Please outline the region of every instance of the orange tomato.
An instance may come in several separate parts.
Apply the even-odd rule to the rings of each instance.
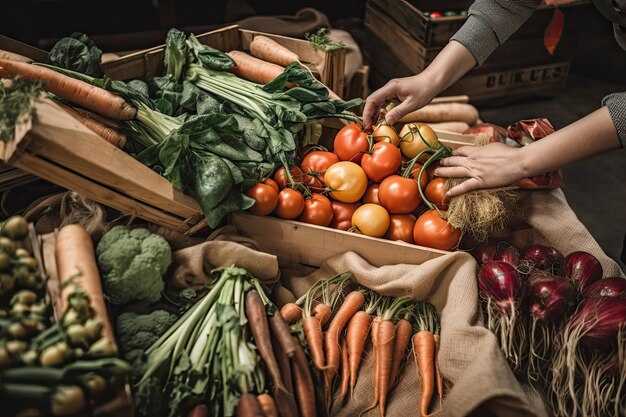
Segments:
[[[428,185],[429,179],[428,168],[422,175],[420,183],[422,191],[424,191]],[[417,181],[419,174],[420,170],[422,169],[422,165],[418,163],[417,162],[414,166],[410,175],[410,177]]]
[[[385,208],[379,205],[373,204],[365,204],[357,208],[352,217],[352,225],[358,228],[358,229],[362,234],[375,237],[383,237],[387,231],[390,223],[390,219],[389,214]]]
[[[400,145],[400,139],[395,129],[391,126],[383,124],[378,127],[374,130],[372,136],[375,142],[387,142],[392,144],[396,147]]]
[[[397,241],[397,240],[409,243],[414,243],[413,233],[416,217],[411,214],[392,214],[390,217],[390,225],[384,237],[387,239]]]
[[[412,212],[418,207],[421,202],[418,186],[415,180],[397,175],[392,175],[384,180],[380,185],[378,193],[378,197],[380,204],[388,210],[392,214],[408,214]]]
[[[453,250],[459,243],[461,236],[461,230],[454,228],[438,214],[436,210],[428,210],[419,217],[415,224],[413,234],[415,244],[448,251]],[[445,215],[445,210],[442,214]]]
[[[401,129],[400,136],[401,141],[400,146],[403,155],[410,159],[414,158],[421,152],[429,148],[428,144],[435,149],[438,149],[440,145],[437,135],[431,127],[424,123],[408,123]],[[428,159],[429,155],[425,154],[418,159],[422,164]]]
[[[347,203],[353,203],[361,199],[367,188],[367,176],[361,167],[355,163],[346,161],[342,161],[331,166],[326,170],[325,177],[325,184],[331,189],[330,196],[336,200]]]
[[[437,177],[430,182],[426,188],[424,193],[427,200],[431,203],[437,205],[438,208],[446,210],[449,200],[446,196],[446,178]]]

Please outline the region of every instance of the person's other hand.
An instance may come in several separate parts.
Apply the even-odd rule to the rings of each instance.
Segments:
[[[501,143],[491,143],[485,146],[476,147],[468,146],[461,147],[452,152],[452,156],[441,160],[440,165],[434,172],[435,176],[454,178],[468,178],[467,180],[449,190],[447,194],[450,198],[474,190],[512,185],[520,179],[527,177],[525,159],[526,152],[522,152],[522,148],[514,148]]]
[[[391,126],[402,118],[403,116],[412,111],[422,107],[430,102],[437,92],[434,84],[424,72],[416,76],[393,79],[369,96],[366,101],[363,113],[363,118],[365,126],[369,128],[374,123],[379,110],[391,101],[400,103],[386,114],[386,123]]]

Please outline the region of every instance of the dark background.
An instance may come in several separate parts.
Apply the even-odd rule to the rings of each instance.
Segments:
[[[304,7],[314,7],[327,14],[334,27],[345,29],[355,34],[355,38],[361,39],[361,49],[368,48],[367,39],[360,36],[365,8],[365,0],[321,0],[317,1],[295,0],[247,0],[254,11],[247,11],[232,0],[228,9],[227,1],[202,0],[161,0],[157,7],[149,0],[111,0],[106,2],[82,0],[5,0],[0,17],[0,33],[48,50],[57,39],[75,31],[84,32],[91,36],[104,51],[121,51],[146,48],[163,43],[166,31],[171,27],[193,28],[196,33],[215,29],[232,21],[228,16],[245,17],[252,15],[292,14]],[[532,99],[493,108],[484,105],[479,108],[483,120],[505,126],[520,119],[546,116],[556,128],[561,128],[598,108],[603,96],[611,92],[626,90],[626,52],[621,50],[613,38],[613,28],[590,3],[578,30],[578,43],[568,84],[556,97],[549,99]],[[565,181],[563,189],[572,207],[606,252],[617,261],[622,253],[626,229],[626,151],[622,150],[600,156],[565,168]]]

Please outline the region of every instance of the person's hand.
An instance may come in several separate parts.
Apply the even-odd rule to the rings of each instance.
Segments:
[[[421,107],[429,103],[438,91],[425,72],[415,76],[395,79],[390,80],[387,84],[370,95],[366,100],[363,115],[364,124],[369,129],[376,120],[376,117],[380,108],[384,107],[389,102],[401,102],[395,107],[386,114],[385,120],[388,125],[392,125],[398,121],[402,117],[408,113]]]
[[[435,176],[454,178],[468,178],[467,180],[451,189],[447,193],[448,197],[454,197],[473,190],[511,185],[519,180],[528,176],[526,170],[525,153],[522,148],[514,148],[501,143],[491,143],[485,146],[476,147],[468,146],[461,147],[452,152],[452,156],[441,160],[440,165],[434,172]]]

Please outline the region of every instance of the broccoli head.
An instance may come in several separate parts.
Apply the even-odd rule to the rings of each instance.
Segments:
[[[132,229],[122,226],[115,226],[103,236],[97,246],[96,252],[99,267],[102,275],[104,290],[107,299],[110,303],[118,305],[127,303],[131,301],[145,301],[151,303],[158,301],[164,288],[164,282],[162,277],[171,262],[171,249],[168,243],[162,236],[155,234],[143,228]]]
[[[125,312],[119,315],[116,323],[117,339],[122,349],[125,354],[137,349],[144,351],[149,347],[177,321],[177,315],[161,309],[157,309],[145,314],[139,314],[131,311]]]

